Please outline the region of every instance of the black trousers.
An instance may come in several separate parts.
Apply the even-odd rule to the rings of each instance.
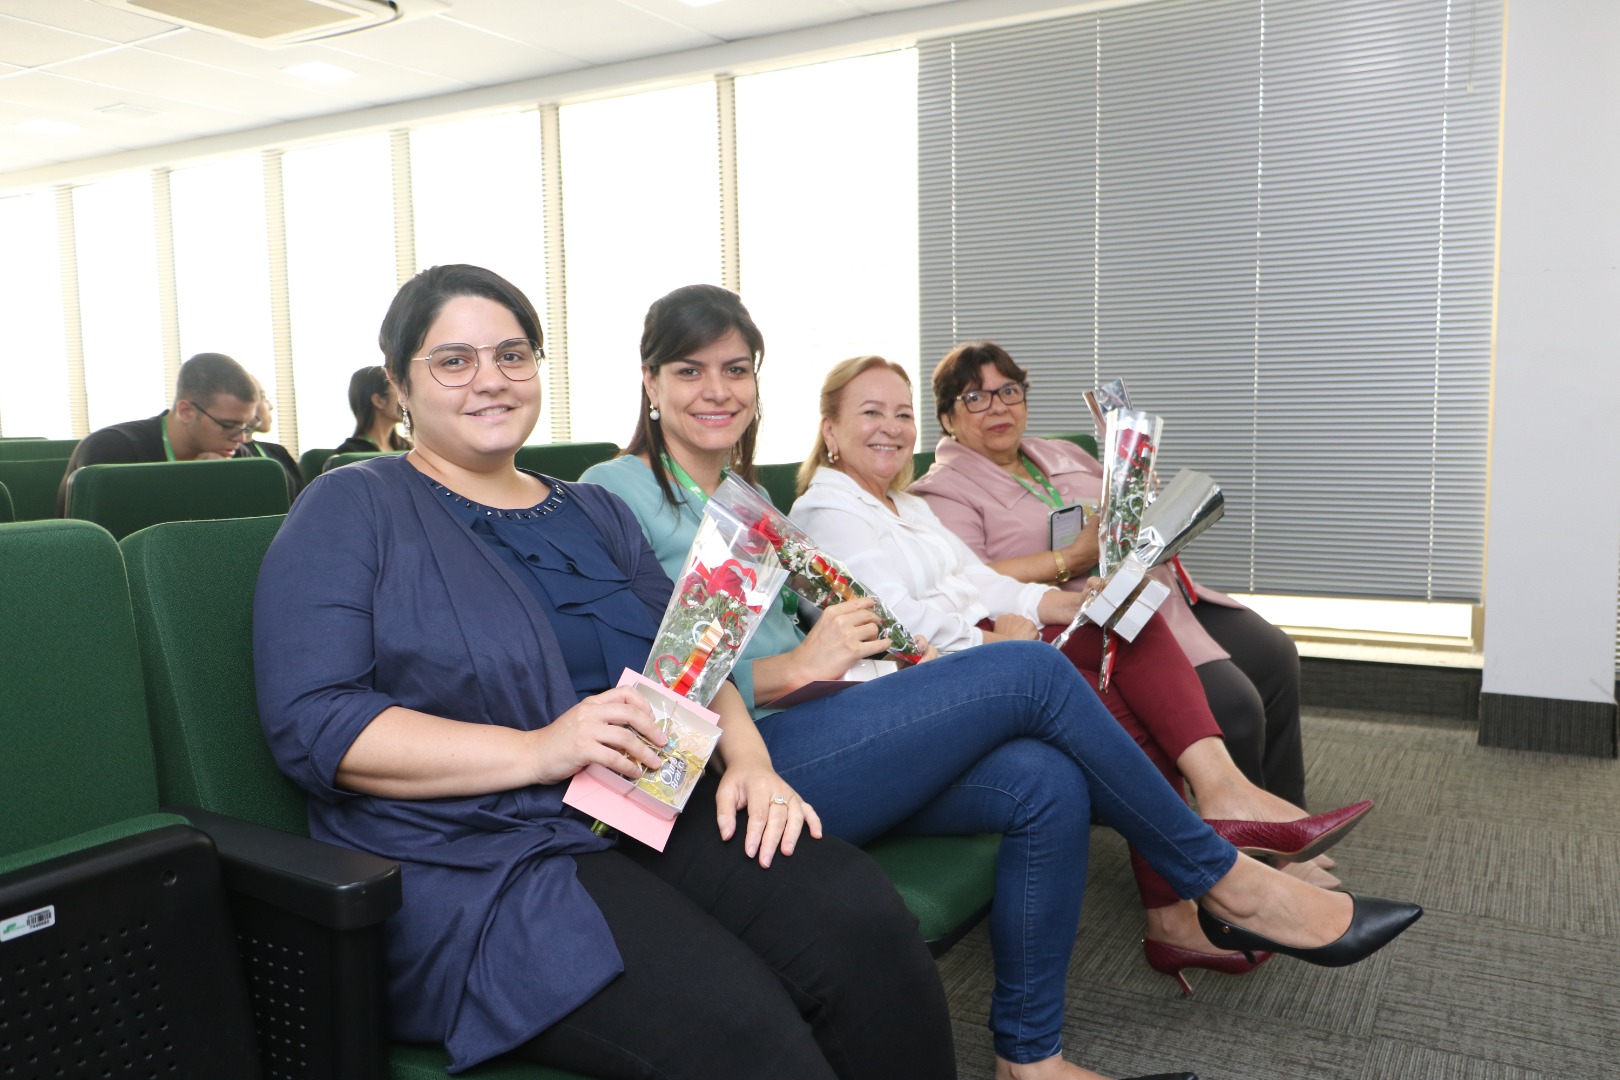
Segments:
[[[902,1078],[952,1080],[956,1074],[949,1017],[938,973],[911,915],[882,871],[860,850],[831,837],[818,841],[803,837],[794,853],[764,870],[743,854],[744,815],[731,842],[721,843],[713,816],[715,781],[711,776],[696,790],[662,854],[625,839],[616,850],[575,857],[579,878],[599,906],[615,937],[626,971],[596,996],[515,1052],[520,1057],[610,1080],[651,1080],[655,1078],[808,1080]]]
[[[1287,634],[1247,608],[1232,608],[1205,602],[1193,605],[1191,610],[1205,630],[1229,655],[1231,660],[1211,661],[1195,668],[1234,761],[1249,780],[1265,790],[1304,808],[1305,782],[1299,710],[1300,665],[1297,649]]]

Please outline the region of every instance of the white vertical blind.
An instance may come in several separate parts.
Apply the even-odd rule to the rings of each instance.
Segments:
[[[1227,516],[1189,555],[1206,581],[1242,591],[1476,601],[1482,560],[1500,0],[1365,0],[1331,6],[1294,0],[1168,0],[924,44],[919,105],[924,367],[961,339],[995,338],[1032,370],[1031,429],[1038,433],[1091,429],[1078,392],[1107,377],[1126,377],[1137,405],[1166,416],[1161,472],[1192,465],[1212,473],[1227,491]]]

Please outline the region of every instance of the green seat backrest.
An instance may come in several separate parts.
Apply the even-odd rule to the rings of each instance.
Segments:
[[[923,476],[931,467],[935,459],[935,451],[920,451],[913,454],[913,479]]]
[[[1054,434],[1050,438],[1067,441],[1083,449],[1094,458],[1098,458],[1098,446],[1096,438],[1089,434],[1081,433]]]
[[[159,524],[131,535],[121,543],[127,561],[158,760],[158,781],[164,802],[193,805],[299,835],[307,835],[306,796],[277,769],[259,723],[253,677],[251,607],[260,564],[283,518],[282,516]],[[449,1059],[442,1047],[391,1046],[388,1069],[391,1080],[442,1078]],[[475,1080],[590,1080],[577,1074],[519,1062],[497,1061],[461,1074]]]
[[[157,810],[158,796],[137,645],[124,566],[117,545],[104,529],[83,521],[53,520],[0,524],[0,775],[1,851],[17,851]]]
[[[0,460],[0,480],[10,492],[15,519],[21,521],[49,519],[57,517],[55,503],[57,490],[69,460],[65,457],[30,460]]]
[[[610,459],[618,453],[618,446],[609,442],[570,442],[539,445],[525,445],[517,451],[516,466],[569,482],[575,481],[590,466]]]
[[[60,458],[65,459],[70,457],[79,440],[75,439],[20,439],[0,441],[0,460],[16,461]]]
[[[284,517],[278,516],[156,524],[120,541],[128,571],[141,657],[146,673],[146,697],[157,754],[159,788],[163,803],[190,805],[307,836],[305,795],[279,771],[271,755],[258,718],[252,656],[252,605],[260,564]]]
[[[86,465],[70,477],[67,516],[98,522],[119,539],[147,526],[163,522],[259,516],[285,513],[289,504],[286,475],[279,462],[269,458]]]
[[[355,462],[366,460],[386,454],[402,453],[402,451],[372,451],[368,452],[348,452],[340,454],[334,454],[327,458],[321,469],[323,473]]]
[[[796,479],[799,463],[760,464],[755,466],[757,480],[767,491],[776,507],[784,513],[788,512],[796,498]]]
[[[10,522],[15,521],[15,514],[9,491],[4,483],[0,483],[0,522]]]
[[[313,448],[302,452],[298,463],[301,474],[306,484],[319,475],[328,459],[334,455],[334,448]]]

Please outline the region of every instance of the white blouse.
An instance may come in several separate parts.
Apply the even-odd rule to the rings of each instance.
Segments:
[[[922,499],[900,492],[892,494],[898,515],[839,470],[824,467],[815,472],[807,491],[794,504],[789,516],[887,605],[896,618],[912,633],[922,635],[941,652],[958,651],[983,642],[983,633],[976,625],[980,620],[1014,612],[1038,623],[1038,602],[1051,586],[1039,583],[1024,583],[994,571],[977,558],[953,533],[946,529]]]

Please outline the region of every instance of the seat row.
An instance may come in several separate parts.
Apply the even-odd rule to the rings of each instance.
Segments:
[[[29,1063],[23,1073],[79,1075],[94,1061],[97,1075],[188,1075],[423,1079],[443,1076],[448,1057],[440,1048],[388,1044],[381,955],[384,920],[402,903],[397,864],[308,839],[304,795],[275,767],[257,718],[251,651],[251,608],[259,566],[282,517],[170,522],[134,532],[119,542],[94,523],[70,519],[0,524],[0,738],[0,803],[9,824],[0,849],[0,984],[9,987],[0,1059]],[[992,893],[997,837],[888,838],[868,846],[912,909],[937,955],[982,916]],[[571,1080],[566,1071],[495,1061],[465,1074],[497,1080]]]

